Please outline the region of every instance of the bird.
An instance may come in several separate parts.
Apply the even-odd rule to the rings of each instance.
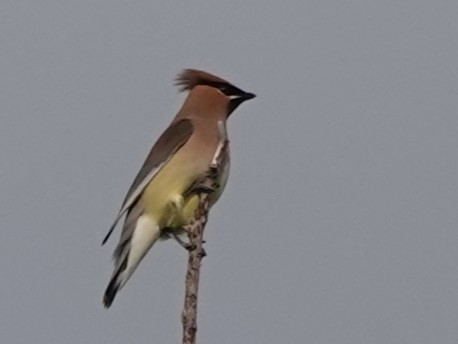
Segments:
[[[117,293],[127,282],[151,247],[160,239],[166,239],[172,236],[178,239],[178,235],[183,232],[183,227],[190,223],[199,204],[198,184],[208,173],[219,143],[221,128],[225,131],[227,119],[240,104],[255,97],[253,93],[246,92],[222,78],[204,71],[195,69],[185,69],[175,78],[175,85],[179,87],[179,92],[189,92],[182,106],[170,124],[156,141],[123,200],[121,207],[111,227],[103,240],[102,245],[106,243],[119,222],[124,219],[119,241],[113,253],[114,269],[110,280],[103,296],[103,303],[106,309],[110,307]],[[224,164],[217,172],[216,180],[217,189],[209,195],[210,207],[216,202],[225,188],[229,172],[229,156],[223,158]],[[224,153],[229,155],[228,149]]]

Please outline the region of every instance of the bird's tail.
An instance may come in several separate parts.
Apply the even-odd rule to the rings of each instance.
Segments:
[[[110,307],[117,293],[125,284],[136,269],[138,265],[151,247],[157,240],[160,235],[160,228],[154,220],[145,213],[139,216],[132,229],[124,228],[120,241],[114,253],[115,265],[115,269],[110,281],[105,291],[103,298],[103,303],[106,308]]]
[[[125,270],[124,266],[124,269],[118,269],[113,275],[105,291],[103,298],[103,303],[106,308],[110,307],[118,291],[126,281],[123,282],[121,278],[120,277],[121,273]],[[126,256],[125,261],[126,263],[123,265],[126,265],[127,262],[127,258]]]

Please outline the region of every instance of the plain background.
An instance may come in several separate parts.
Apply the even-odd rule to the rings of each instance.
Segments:
[[[149,148],[171,120],[184,98],[173,85],[174,76],[183,68],[194,67],[212,72],[259,96],[241,106],[231,117],[232,172],[225,194],[213,210],[206,232],[207,254],[202,270],[198,339],[200,343],[362,343],[458,343],[458,161],[458,1],[378,1],[372,0],[280,1],[39,1],[1,0],[0,9],[0,343],[180,343],[186,251],[171,241],[155,246],[108,311],[103,308],[100,299],[112,271],[111,256],[119,231],[106,247],[99,246]]]

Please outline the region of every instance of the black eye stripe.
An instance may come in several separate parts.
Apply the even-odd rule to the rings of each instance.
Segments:
[[[205,85],[219,89],[221,92],[228,96],[240,95],[244,93],[243,91],[232,85],[227,83],[213,82],[203,82],[202,85]]]

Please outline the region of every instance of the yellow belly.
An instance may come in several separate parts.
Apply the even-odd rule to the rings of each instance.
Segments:
[[[145,212],[154,218],[161,228],[168,227],[176,228],[181,227],[189,223],[193,216],[198,204],[198,198],[195,194],[184,200],[182,194],[191,186],[198,176],[189,164],[186,169],[176,167],[174,162],[169,162],[158,173],[148,185],[142,195],[140,200]]]

